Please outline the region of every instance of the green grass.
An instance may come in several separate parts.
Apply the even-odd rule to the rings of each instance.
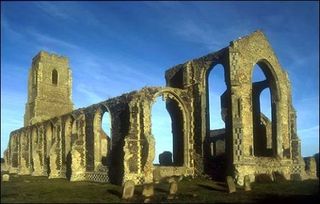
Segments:
[[[277,183],[256,183],[252,184],[252,191],[246,192],[239,186],[236,193],[229,194],[224,183],[215,182],[210,180],[200,179],[190,179],[186,178],[179,183],[179,190],[176,198],[172,200],[167,200],[168,188],[168,184],[164,183],[155,185],[155,195],[151,201],[158,203],[175,203],[179,202],[192,203],[201,203],[205,202],[214,203],[246,203],[265,202],[267,203],[279,201],[283,203],[290,203],[294,202],[299,203],[319,203],[319,180],[311,180],[296,182],[288,181]],[[11,174],[9,182],[1,182],[1,203],[70,203],[80,203],[135,202],[143,202],[145,198],[141,197],[142,187],[136,187],[135,194],[133,198],[129,200],[122,200],[121,197],[122,190],[121,186],[106,184],[86,182],[72,182],[62,179],[48,179],[44,177],[18,176]]]

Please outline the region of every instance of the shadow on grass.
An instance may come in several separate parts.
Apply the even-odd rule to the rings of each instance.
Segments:
[[[116,196],[121,199],[122,197],[122,193],[116,190],[112,189],[108,189],[107,192]]]
[[[220,186],[211,186],[202,184],[198,184],[198,186],[206,189],[212,191],[226,192],[228,190],[224,187]]]
[[[164,188],[156,187],[153,189],[158,192],[167,193],[168,193],[168,190],[162,189]]]

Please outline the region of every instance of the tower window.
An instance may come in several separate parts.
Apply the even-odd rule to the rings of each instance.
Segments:
[[[55,68],[52,72],[52,84],[57,85],[58,83],[58,73],[56,69]]]

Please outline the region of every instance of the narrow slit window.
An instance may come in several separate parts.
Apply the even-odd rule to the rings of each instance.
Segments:
[[[52,84],[57,85],[58,83],[58,73],[56,69],[55,68],[52,72]]]

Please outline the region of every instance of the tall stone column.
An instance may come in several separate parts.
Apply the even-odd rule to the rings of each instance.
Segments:
[[[44,141],[44,129],[43,125],[40,125],[37,129],[37,138],[36,142],[34,142],[32,143],[36,145],[35,146],[33,150],[33,156],[34,172],[31,174],[34,176],[47,176],[47,171],[45,163]]]
[[[75,142],[72,147],[71,154],[72,159],[71,170],[72,171],[71,176],[71,181],[82,181],[86,179],[85,172],[86,174],[86,152],[85,145],[86,129],[85,116],[86,115],[82,114],[77,118],[76,124],[77,132],[77,138]]]
[[[63,168],[62,161],[62,146],[61,142],[62,138],[62,124],[60,120],[55,123],[53,133],[54,137],[53,140],[53,144],[50,151],[50,173],[49,178],[66,178],[66,170],[67,169]]]
[[[32,173],[32,169],[30,168],[29,153],[29,139],[28,134],[26,130],[23,130],[20,135],[20,157],[19,155],[20,159],[19,171],[18,174],[21,175],[29,175]]]

